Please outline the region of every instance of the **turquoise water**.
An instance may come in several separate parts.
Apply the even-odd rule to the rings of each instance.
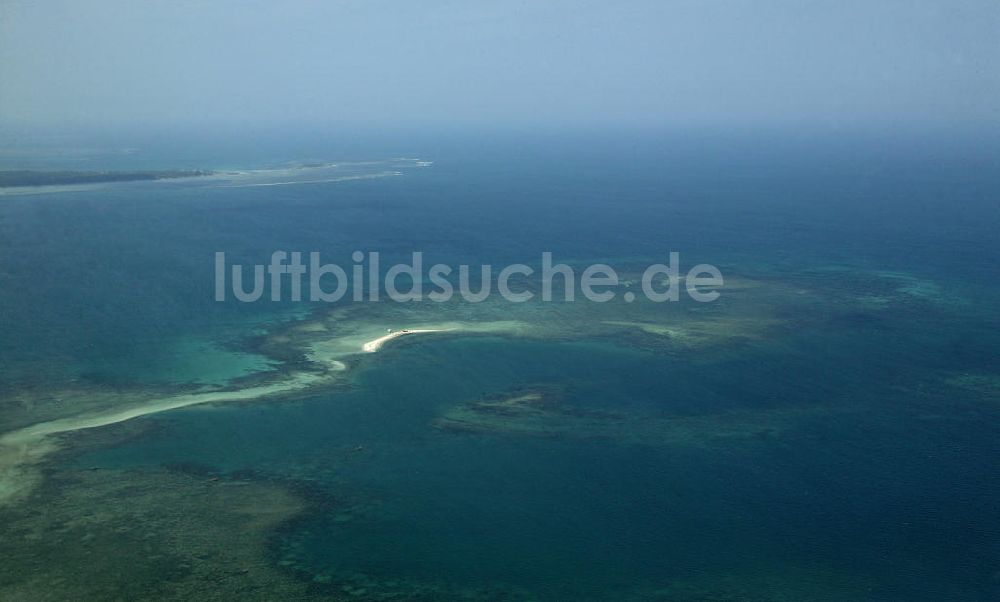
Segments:
[[[267,365],[247,351],[246,339],[308,310],[291,304],[218,304],[212,301],[212,252],[225,249],[235,261],[262,263],[273,249],[318,250],[336,260],[359,248],[401,257],[422,249],[433,261],[532,262],[546,249],[567,260],[662,261],[670,250],[790,294],[768,314],[778,324],[762,336],[731,337],[704,348],[675,348],[607,337],[543,340],[473,336],[401,340],[357,364],[348,385],[271,403],[191,408],[144,418],[157,427],[141,438],[64,461],[79,467],[169,467],[195,473],[306,484],[328,501],[273,536],[272,560],[323,591],[363,580],[381,594],[432,582],[454,600],[462,590],[493,588],[519,600],[986,600],[998,594],[997,395],[998,331],[997,199],[996,155],[984,150],[936,155],[857,140],[717,140],[591,137],[573,139],[421,142],[384,156],[414,155],[436,161],[433,167],[373,181],[232,190],[191,184],[121,185],[98,190],[2,198],[5,267],[3,350],[8,383],[34,382],[42,374],[59,383],[214,382]],[[441,427],[471,403],[528,390],[556,391],[556,407],[530,420],[489,415],[471,432]],[[213,167],[236,160],[221,156],[170,167]],[[333,155],[319,144],[281,161]],[[212,362],[189,361],[183,350],[211,348]],[[740,310],[725,294],[716,311]]]

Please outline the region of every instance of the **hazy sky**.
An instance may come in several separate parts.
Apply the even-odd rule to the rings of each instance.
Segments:
[[[0,0],[0,119],[7,123],[75,124],[292,123],[458,124],[633,123],[675,124],[924,123],[1000,123],[1000,0],[759,0],[443,1],[232,1],[198,2],[122,0]]]

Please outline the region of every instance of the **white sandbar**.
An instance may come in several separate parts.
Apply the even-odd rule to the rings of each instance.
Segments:
[[[395,331],[378,338],[374,339],[363,344],[362,351],[370,353],[376,352],[387,342],[400,337],[408,335],[417,334],[439,332],[443,332],[448,329],[404,329]]]

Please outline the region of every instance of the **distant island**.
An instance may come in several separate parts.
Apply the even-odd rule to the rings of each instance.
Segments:
[[[47,171],[25,170],[0,170],[0,188],[9,187],[37,186],[135,181],[171,179],[212,175],[216,172],[201,170],[157,170],[135,171]]]

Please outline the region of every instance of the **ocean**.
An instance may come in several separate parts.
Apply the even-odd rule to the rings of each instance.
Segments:
[[[38,573],[69,599],[105,599],[109,592],[150,599],[209,586],[219,596],[299,595],[302,599],[615,601],[990,600],[1000,595],[1000,482],[997,477],[1000,406],[1000,237],[1000,158],[994,143],[966,133],[648,131],[273,133],[261,136],[113,134],[20,140],[1,157],[3,169],[211,169],[228,176],[0,193],[0,433],[147,405],[151,401],[277,384],[281,392],[225,403],[202,403],[46,437],[59,449],[7,470],[14,480],[33,473],[27,492],[0,507],[0,594],[27,595]],[[572,266],[605,263],[631,275],[678,252],[683,265],[712,264],[726,277],[715,302],[506,302],[321,302],[260,301],[214,300],[214,253],[224,251],[230,264],[265,265],[276,250],[313,252],[349,268],[353,251],[380,252],[384,266],[424,252],[427,263],[536,266],[543,251]],[[444,332],[402,337],[369,354],[353,343],[397,329],[439,324]],[[297,500],[264,520],[264,492]],[[97,558],[131,558],[116,574],[95,570]],[[215,519],[212,542],[191,539]]]

